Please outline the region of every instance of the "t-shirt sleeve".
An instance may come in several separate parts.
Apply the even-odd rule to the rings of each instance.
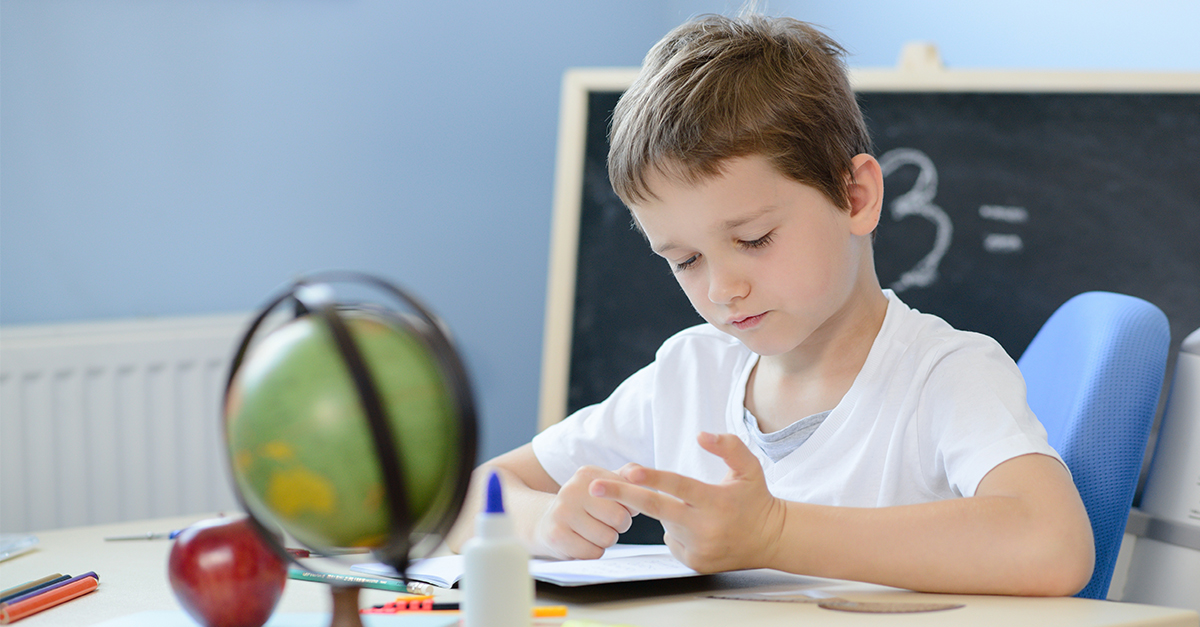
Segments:
[[[604,401],[581,409],[535,436],[532,441],[533,452],[545,471],[560,485],[570,479],[578,468],[589,464],[614,471],[628,463],[633,462],[649,466],[653,465],[653,434],[651,413],[655,368],[653,362],[629,377]]]
[[[945,475],[951,487],[964,496],[974,495],[982,479],[995,467],[1012,458],[1033,453],[1048,455],[1062,462],[1061,457],[1047,442],[1046,431],[1028,406],[1024,380],[1016,365],[999,344],[984,336],[976,336],[978,340],[966,346],[956,348],[943,355],[931,369],[923,394],[929,436],[934,442],[935,452],[931,459]]]

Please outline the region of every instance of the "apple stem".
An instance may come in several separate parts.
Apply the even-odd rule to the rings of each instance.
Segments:
[[[331,586],[333,601],[333,608],[330,627],[363,627],[359,610],[359,587]]]

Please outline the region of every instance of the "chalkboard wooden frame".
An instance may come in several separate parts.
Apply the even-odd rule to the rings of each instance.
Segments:
[[[563,77],[544,338],[538,428],[543,429],[567,416],[575,313],[577,264],[579,252],[588,129],[588,104],[591,94],[624,91],[636,77],[637,68],[584,68],[568,70]],[[926,44],[911,44],[904,49],[897,68],[851,69],[851,82],[859,94],[896,92],[1033,93],[1067,93],[1200,94],[1200,73],[1012,71],[944,69],[933,46]],[[1021,220],[1020,208],[1000,206],[990,209],[999,220]],[[1001,236],[990,245],[1001,247],[1015,245]]]

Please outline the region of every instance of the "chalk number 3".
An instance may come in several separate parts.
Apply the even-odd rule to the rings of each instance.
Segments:
[[[927,287],[935,283],[938,277],[938,267],[951,242],[953,231],[952,221],[944,210],[933,203],[937,188],[937,171],[931,159],[921,151],[909,148],[898,148],[885,153],[879,160],[883,176],[887,176],[904,165],[915,165],[919,170],[918,176],[911,189],[890,202],[890,212],[893,220],[898,221],[913,215],[927,219],[936,226],[936,234],[932,249],[910,269],[902,274],[890,287],[898,294],[911,287]]]

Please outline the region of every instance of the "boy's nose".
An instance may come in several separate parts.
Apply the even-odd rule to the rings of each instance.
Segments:
[[[745,297],[749,289],[749,282],[743,274],[732,268],[725,267],[709,263],[709,283],[708,298],[715,304],[727,304],[739,298]]]

